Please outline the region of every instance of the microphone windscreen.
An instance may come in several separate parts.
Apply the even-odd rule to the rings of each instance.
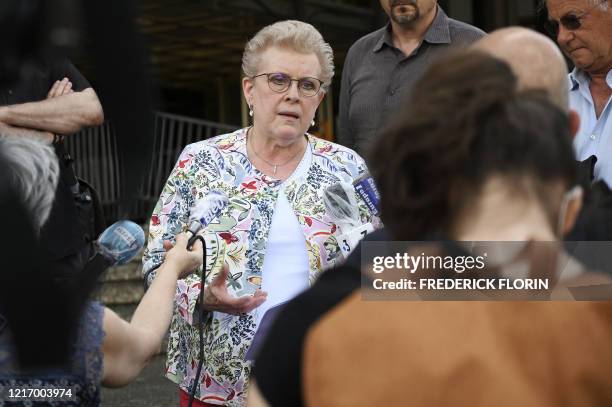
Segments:
[[[338,182],[328,187],[324,192],[323,199],[327,210],[331,217],[334,218],[336,223],[340,225],[346,225],[345,228],[353,228],[360,224],[360,218],[359,211],[355,197],[354,189],[351,184],[344,182]]]
[[[223,193],[218,191],[210,191],[203,199],[199,200],[191,211],[190,220],[192,226],[195,222],[199,223],[200,228],[208,226],[212,222],[215,217],[217,217],[223,208],[228,205],[229,201],[227,196]],[[188,229],[195,234],[198,230],[193,230],[191,225]]]
[[[97,241],[98,251],[111,262],[113,266],[122,265],[128,262],[143,248],[145,241],[145,237],[144,232],[139,225],[131,221],[121,220],[108,227],[100,236]]]

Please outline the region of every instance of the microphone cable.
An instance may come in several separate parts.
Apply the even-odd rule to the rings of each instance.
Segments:
[[[199,295],[199,299],[200,307],[198,311],[199,313],[198,329],[199,343],[199,360],[195,378],[190,391],[188,407],[192,407],[196,388],[200,378],[201,372],[204,362],[204,339],[203,334],[205,321],[205,317],[207,314],[204,309],[204,291],[206,278],[208,277],[209,273],[205,273],[206,267],[206,247],[204,239],[201,235],[195,235],[189,240],[188,247],[192,245],[197,239],[203,244],[203,267],[201,275],[201,287]]]

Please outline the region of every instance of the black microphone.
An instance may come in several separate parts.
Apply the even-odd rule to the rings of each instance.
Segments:
[[[210,191],[203,200],[198,202],[191,212],[190,221],[188,230],[192,235],[188,242],[187,247],[189,250],[193,245],[195,240],[199,238],[198,232],[203,228],[209,225],[229,203],[229,199],[224,193],[217,191]],[[203,268],[201,276],[201,287],[198,302],[200,306],[197,313],[198,320],[199,354],[199,361],[196,373],[196,377],[189,392],[189,399],[188,406],[191,407],[195,396],[195,389],[200,380],[201,371],[204,363],[204,326],[206,319],[206,312],[203,307],[204,302],[204,292],[206,276],[205,274],[206,264],[206,249],[204,246],[204,251]]]

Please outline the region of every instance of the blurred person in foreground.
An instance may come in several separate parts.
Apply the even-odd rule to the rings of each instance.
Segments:
[[[53,34],[61,31],[51,16],[51,9],[59,14],[64,14],[63,3],[38,0],[5,0],[0,7],[0,29],[2,33],[0,41],[0,133],[8,136],[38,138],[52,145],[58,158],[60,174],[50,215],[40,234],[41,249],[39,254],[47,259],[47,264],[54,264],[54,272],[68,283],[75,274],[82,269],[93,251],[93,240],[103,227],[102,213],[94,191],[85,183],[78,183],[71,158],[67,153],[64,139],[88,127],[100,125],[104,122],[104,112],[96,92],[90,83],[68,59],[52,51],[51,44],[58,39]]]
[[[149,242],[143,259],[146,278],[151,279],[165,256],[161,239],[169,239],[186,226],[194,206],[214,191],[227,195],[229,203],[211,224],[204,226],[204,233],[208,256],[205,268],[204,304],[197,304],[201,286],[201,276],[196,274],[179,284],[176,312],[173,319],[169,343],[166,376],[180,386],[181,405],[188,404],[188,393],[196,380],[195,405],[244,405],[251,365],[245,356],[266,310],[292,298],[313,283],[321,271],[333,267],[343,259],[335,234],[338,221],[324,204],[323,195],[327,188],[341,181],[350,184],[367,170],[364,160],[350,149],[312,136],[307,132],[331,82],[334,70],[332,49],[313,26],[299,21],[282,21],[263,28],[246,45],[243,57],[243,92],[254,123],[251,127],[186,146],[169,178],[151,218]],[[193,317],[202,306],[209,316],[204,327],[205,345],[203,356],[198,353],[198,326]],[[378,224],[377,220],[353,190],[359,224]],[[203,364],[202,376],[196,378],[196,367],[201,360]]]
[[[520,92],[539,89],[545,92],[548,99],[568,115],[568,123],[570,134],[574,140],[579,134],[581,119],[574,106],[570,106],[570,96],[567,90],[567,67],[562,55],[555,43],[545,36],[532,30],[521,27],[508,27],[494,31],[474,44],[473,48],[490,54],[508,63],[517,77]],[[612,240],[612,193],[604,180],[594,181],[596,157],[592,156],[577,162],[577,182],[583,187],[585,194],[583,207],[573,229],[565,238],[569,241],[605,241]],[[602,262],[592,263],[592,259],[584,257],[582,261],[608,269],[610,268]]]
[[[60,172],[54,149],[43,141],[24,137],[0,136],[0,175],[2,192],[0,202],[3,223],[12,233],[3,233],[2,241],[4,265],[0,274],[0,383],[11,388],[40,387],[71,388],[74,392],[72,401],[64,403],[52,397],[47,400],[58,404],[95,406],[100,404],[100,385],[112,387],[123,386],[136,378],[149,359],[158,353],[164,336],[170,324],[177,279],[183,278],[201,264],[203,253],[201,243],[196,242],[191,252],[186,249],[187,238],[185,234],[177,235],[175,247],[168,242],[164,243],[168,252],[150,288],[142,299],[129,323],[117,316],[114,312],[89,298],[95,284],[86,273],[81,273],[78,283],[79,291],[74,291],[62,282],[52,278],[53,266],[38,256],[40,231],[49,217]],[[24,301],[22,293],[28,293],[28,298]],[[10,396],[4,391],[3,397]]]
[[[428,405],[608,405],[612,400],[612,305],[603,302],[581,303],[456,301],[420,302],[409,294],[404,302],[363,301],[359,269],[325,274],[314,287],[291,302],[279,316],[256,362],[249,400],[251,406]],[[455,241],[523,241],[530,254],[527,273],[545,275],[569,285],[610,282],[605,277],[585,272],[580,266],[562,269],[563,255],[557,244],[539,246],[533,242],[555,242],[571,229],[579,211],[581,195],[575,187],[575,169],[567,116],[542,96],[518,92],[517,77],[503,60],[472,50],[434,63],[414,89],[414,101],[385,133],[373,156],[374,173],[382,197],[382,217],[394,240],[429,241],[446,253],[465,253]],[[500,263],[502,271],[514,264]]]
[[[562,55],[555,43],[545,36],[535,31],[521,27],[506,27],[492,32],[472,44],[470,48],[487,53],[507,63],[511,68],[517,79],[518,92],[540,91],[552,103],[568,114],[568,122],[570,133],[574,136],[581,121],[575,111],[569,110],[567,90],[567,67]],[[586,193],[587,208],[581,212],[575,228],[569,236],[573,240],[606,240],[608,222],[603,221],[608,211],[597,210],[597,214],[591,214],[593,207],[590,202],[602,202],[601,193],[594,194]],[[591,192],[590,177],[586,174],[590,173],[590,165],[586,163],[579,163],[578,167],[580,184],[587,192]],[[363,241],[378,241],[393,240],[386,229],[380,229],[367,236]],[[361,253],[362,245],[358,245],[347,261],[359,269],[361,263]],[[605,190],[604,185],[597,185],[596,190]],[[585,219],[586,212],[589,217]]]

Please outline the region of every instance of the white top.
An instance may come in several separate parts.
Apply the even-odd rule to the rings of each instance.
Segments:
[[[309,287],[309,261],[304,234],[296,216],[287,198],[282,183],[272,218],[272,222],[267,241],[262,274],[262,290],[268,293],[266,301],[257,310],[255,318],[258,325],[268,309],[293,298]],[[284,183],[294,178],[305,174],[312,163],[312,152],[309,143],[302,160],[294,172]]]

